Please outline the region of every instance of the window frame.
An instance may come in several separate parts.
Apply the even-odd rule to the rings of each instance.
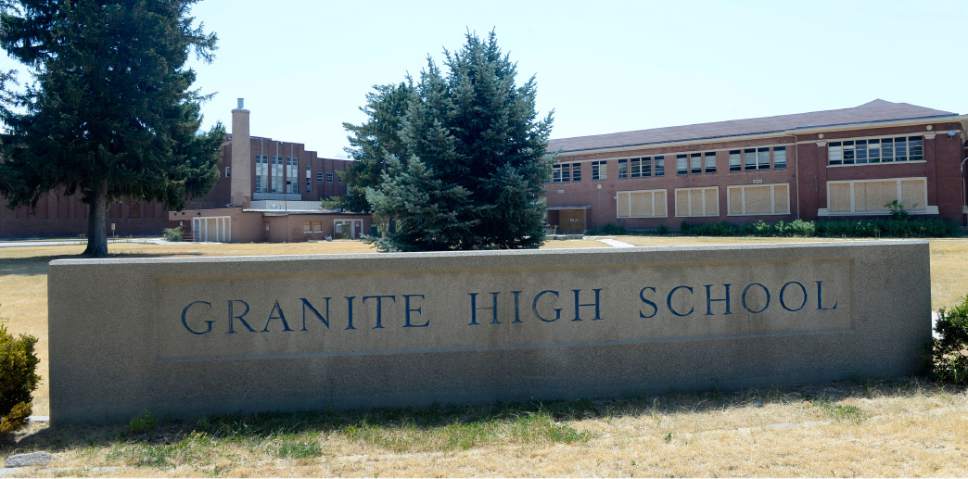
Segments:
[[[658,189],[634,190],[628,190],[616,191],[616,219],[646,219],[669,218],[668,197],[668,189]],[[649,216],[635,216],[631,215],[631,201],[633,193],[650,193],[652,201],[652,209],[653,215]],[[662,193],[665,204],[665,215],[656,215],[656,194]],[[625,196],[628,203],[629,216],[620,216],[619,211],[618,204],[622,199],[623,194]]]
[[[908,164],[925,163],[924,152],[925,134],[908,133],[907,134],[854,137],[838,139],[826,143],[827,168],[832,168],[892,164]],[[911,159],[912,142],[919,146],[919,154],[916,159]],[[872,144],[879,145],[872,150],[878,150],[876,161],[871,157]],[[898,159],[898,144],[902,144],[904,159]],[[840,151],[840,159],[835,161],[831,160],[833,151]]]
[[[791,187],[790,183],[755,184],[751,183],[750,184],[732,185],[728,185],[726,197],[727,201],[727,209],[726,213],[727,217],[771,216],[786,216],[792,214],[791,193]],[[771,203],[771,213],[746,213],[746,188],[756,188],[758,187],[770,187]],[[776,212],[776,186],[786,186],[787,194],[787,212]],[[741,189],[741,201],[743,209],[742,213],[730,213],[732,205],[730,190]]]
[[[704,187],[696,187],[674,188],[674,199],[675,217],[680,218],[713,218],[721,216],[721,204],[719,192],[719,186],[706,186]],[[680,214],[680,208],[678,200],[678,195],[680,191],[693,191],[696,190],[715,190],[716,194],[716,209],[715,214],[699,215],[684,215]],[[705,199],[706,195],[703,193],[703,211],[706,211]],[[691,202],[691,196],[689,196],[689,210],[692,211]]]

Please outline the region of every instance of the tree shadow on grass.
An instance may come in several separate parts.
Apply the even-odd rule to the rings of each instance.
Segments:
[[[289,435],[338,433],[386,446],[380,436],[392,435],[401,431],[431,432],[462,427],[471,433],[513,423],[544,428],[540,433],[561,436],[563,442],[570,442],[568,432],[546,426],[574,420],[683,414],[809,402],[838,412],[836,402],[853,398],[885,398],[966,391],[934,383],[921,377],[898,380],[837,382],[824,385],[777,389],[754,389],[732,392],[717,391],[644,395],[613,399],[592,399],[557,401],[538,401],[467,406],[435,406],[420,408],[382,409],[363,411],[321,411],[290,413],[270,413],[209,416],[194,420],[160,420],[147,415],[135,418],[128,424],[101,426],[71,426],[53,427],[35,426],[18,434],[15,441],[0,442],[0,456],[15,452],[39,450],[57,451],[86,446],[102,446],[121,443],[151,446],[177,443],[200,434],[229,441],[260,441]]]

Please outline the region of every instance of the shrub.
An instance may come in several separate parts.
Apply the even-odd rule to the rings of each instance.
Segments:
[[[788,230],[790,236],[810,237],[816,235],[816,224],[812,221],[808,221],[797,219],[789,223]]]
[[[21,334],[16,338],[8,332],[5,325],[0,324],[0,435],[12,432],[26,424],[28,418],[31,413],[31,393],[36,389],[39,377],[36,373],[36,368],[39,361],[34,350],[38,338]]]
[[[163,230],[163,234],[164,238],[168,241],[175,242],[179,242],[183,240],[183,232],[181,226],[178,226],[174,228],[167,228]]]
[[[933,341],[932,356],[932,371],[935,378],[940,381],[961,385],[968,385],[968,294],[962,302],[949,310],[942,308],[939,312],[939,316],[935,328],[936,336]]]
[[[627,234],[627,231],[624,226],[612,224],[607,224],[599,228],[588,231],[590,235],[620,235]]]

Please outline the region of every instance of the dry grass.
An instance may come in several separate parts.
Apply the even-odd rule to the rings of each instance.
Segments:
[[[631,401],[577,402],[494,410],[466,409],[447,412],[407,412],[390,414],[325,416],[307,415],[264,418],[232,418],[219,430],[218,423],[165,426],[137,435],[125,428],[51,430],[33,425],[16,446],[0,445],[0,457],[15,451],[46,449],[57,452],[52,468],[20,471],[26,475],[358,475],[648,475],[889,475],[968,475],[968,392],[943,390],[914,383],[874,386],[848,386],[821,392],[801,391],[671,397]],[[49,259],[79,254],[82,246],[0,248],[0,316],[13,332],[38,336],[42,378],[47,376],[46,276]],[[351,240],[325,243],[212,245],[202,244],[112,244],[114,254],[171,256],[353,253],[374,251],[369,245]],[[933,307],[952,304],[968,291],[968,239],[931,240]],[[812,239],[662,237],[619,236],[619,240],[639,245],[667,245],[831,241]],[[45,380],[35,395],[34,414],[48,414],[47,385]],[[548,248],[605,246],[594,240],[550,241]]]
[[[946,390],[912,381],[890,383],[842,384],[814,389],[716,394],[672,395],[621,400],[555,402],[540,404],[339,414],[305,414],[210,418],[191,423],[156,424],[146,417],[126,427],[35,429],[26,432],[16,448],[0,446],[0,453],[43,449],[55,452],[55,459],[48,469],[25,469],[23,475],[203,476],[794,476],[963,476],[968,473],[968,391]]]

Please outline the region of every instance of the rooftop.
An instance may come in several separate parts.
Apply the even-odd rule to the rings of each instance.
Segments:
[[[572,152],[611,148],[616,148],[750,135],[760,135],[802,129],[857,124],[958,116],[957,113],[908,104],[876,99],[855,107],[785,115],[704,123],[567,138],[553,139],[549,142],[548,152]]]

